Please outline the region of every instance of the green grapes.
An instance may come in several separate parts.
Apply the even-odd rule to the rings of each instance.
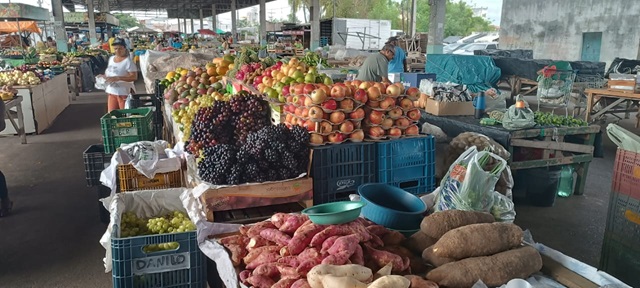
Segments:
[[[156,234],[173,233],[178,233],[197,230],[195,226],[184,212],[175,211],[164,216],[146,219],[142,219],[132,212],[126,212],[121,215],[120,236],[122,238]],[[152,252],[177,249],[179,246],[179,242],[167,242],[169,243],[153,244],[148,245],[143,248],[146,253]]]

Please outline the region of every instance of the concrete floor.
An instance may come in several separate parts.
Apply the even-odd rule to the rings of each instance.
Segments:
[[[86,187],[82,154],[86,147],[102,141],[98,118],[106,112],[105,97],[99,94],[82,95],[58,117],[53,126],[42,134],[28,137],[29,144],[21,145],[18,136],[0,137],[0,167],[7,178],[10,194],[15,203],[13,215],[0,219],[0,287],[111,287],[111,273],[105,275],[102,260],[105,251],[98,242],[106,227],[98,221],[97,194],[93,188]],[[517,205],[517,223],[526,229],[530,229],[536,241],[543,243],[591,265],[597,266],[606,218],[615,147],[606,139],[605,158],[594,160],[590,169],[586,195],[557,200],[554,207],[545,208]],[[627,128],[632,126],[628,120],[622,123]]]

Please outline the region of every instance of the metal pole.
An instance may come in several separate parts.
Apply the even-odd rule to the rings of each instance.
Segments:
[[[412,0],[411,7],[411,26],[410,24],[411,30],[411,37],[415,37],[416,33],[416,29],[417,13],[417,0]]]
[[[186,17],[183,19],[184,23],[183,21],[184,34],[188,33],[187,32],[187,19]]]
[[[217,13],[216,4],[212,4],[212,21],[211,30],[215,33],[217,30]]]
[[[333,8],[332,6],[333,15],[332,18],[335,19],[336,15],[336,0],[333,0],[332,3]]]
[[[260,0],[259,5],[259,26],[259,31],[260,39],[259,37],[260,45],[262,46],[266,45],[266,15],[266,1],[264,0]]]
[[[320,12],[321,8],[319,0],[312,0],[311,27],[311,43],[310,47],[312,50],[320,47]]]
[[[234,44],[236,40],[237,41],[236,37],[237,29],[236,25],[237,7],[237,0],[231,0],[231,27],[232,39],[234,40]]]
[[[191,32],[191,34],[195,33],[194,19],[192,17],[190,20],[191,28],[190,34]]]
[[[54,33],[56,41],[57,50],[61,52],[68,52],[67,38],[64,23],[64,16],[63,11],[62,0],[51,0],[54,19]]]
[[[444,33],[444,26],[446,10],[446,0],[431,0],[430,3],[431,6],[430,11],[430,24],[428,37],[427,54],[441,54],[443,48],[442,44]]]
[[[199,12],[200,20],[199,18],[200,29],[204,29],[204,22],[203,17],[204,19],[204,13],[202,7],[201,9],[200,7]]]
[[[89,34],[90,42],[91,44],[95,44],[97,42],[96,35],[95,17],[94,12],[93,0],[86,0],[88,16],[89,26]]]

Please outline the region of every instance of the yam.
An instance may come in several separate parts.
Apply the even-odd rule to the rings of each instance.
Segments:
[[[474,257],[491,255],[517,247],[522,243],[523,237],[523,231],[517,225],[510,223],[482,223],[464,226],[450,231],[443,235],[433,247],[433,253],[440,257],[459,259]]]
[[[487,286],[492,287],[500,286],[515,278],[527,279],[530,275],[539,271],[543,265],[541,256],[535,248],[528,246],[506,251],[490,256],[477,257],[469,258],[446,264],[431,271],[427,274],[427,279],[437,282],[439,285],[453,288],[460,287],[472,287],[478,280],[482,280]]]
[[[393,269],[392,263],[389,263],[383,267],[376,272],[373,277],[373,279],[374,281],[384,276],[386,276],[391,275],[392,267]]]
[[[396,275],[388,275],[380,278],[371,283],[366,287],[373,288],[409,288],[411,283],[410,280],[402,276]]]
[[[445,264],[450,263],[456,261],[456,259],[449,258],[436,256],[433,252],[433,246],[429,247],[423,251],[422,256],[423,261],[429,264],[434,267],[439,267]]]
[[[420,255],[427,247],[431,246],[437,242],[437,239],[431,237],[421,231],[418,231],[408,238],[403,242],[403,246],[408,248],[414,253]]]
[[[328,275],[323,275],[319,276],[321,282],[321,286],[317,286],[311,285],[312,288],[334,287],[349,288],[365,288],[369,287],[366,284],[359,281],[354,278],[346,276],[337,276],[326,274]]]
[[[472,224],[483,223],[491,223],[495,221],[495,217],[488,213],[474,211],[452,210],[448,210],[444,211],[436,212],[424,218],[420,226],[420,230],[431,238],[439,239],[441,237],[447,232],[456,228]]]
[[[388,245],[400,245],[406,238],[403,234],[397,231],[389,230],[390,231],[382,236],[382,240],[385,246]]]
[[[306,279],[299,279],[293,283],[290,288],[311,288],[311,287]]]
[[[439,288],[439,287],[436,283],[432,281],[426,280],[422,277],[417,275],[405,275],[404,277],[410,280],[410,287],[413,288]]]
[[[372,270],[366,267],[359,265],[354,264],[342,265],[330,265],[322,264],[314,267],[308,272],[307,277],[309,284],[313,287],[323,287],[317,285],[322,283],[321,282],[320,276],[325,275],[332,275],[338,277],[349,277],[364,283],[370,282],[373,276]],[[341,286],[328,286],[331,287],[343,287]]]

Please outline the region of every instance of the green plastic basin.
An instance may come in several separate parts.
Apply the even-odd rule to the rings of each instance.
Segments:
[[[350,222],[356,219],[360,216],[361,209],[366,203],[359,201],[341,201],[337,202],[327,203],[310,207],[303,210],[302,213],[308,215],[310,220],[315,224],[324,225],[341,224]]]

